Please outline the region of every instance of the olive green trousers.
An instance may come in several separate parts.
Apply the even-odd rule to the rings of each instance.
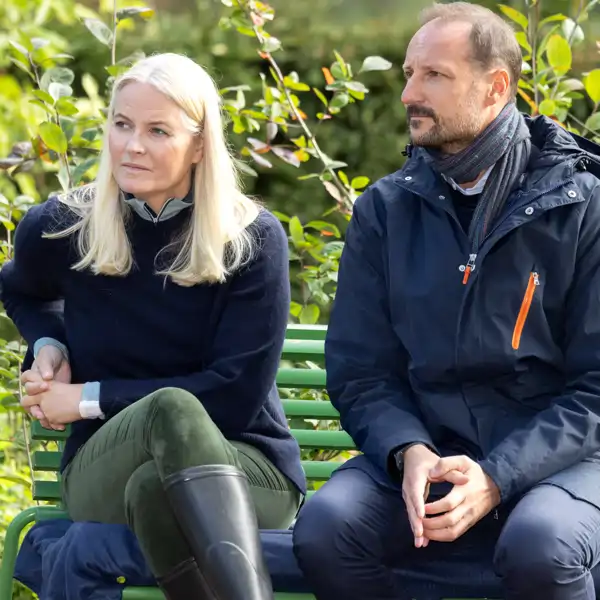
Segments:
[[[162,482],[166,476],[192,466],[222,464],[232,465],[243,471],[247,476],[260,528],[269,529],[288,528],[296,515],[303,497],[289,480],[260,452],[251,446],[226,439],[196,397],[180,388],[165,388],[139,400],[112,418],[97,431],[78,452],[63,474],[63,499],[72,520],[128,524],[136,536],[150,569],[156,577],[164,576],[180,563],[193,555],[167,499]]]

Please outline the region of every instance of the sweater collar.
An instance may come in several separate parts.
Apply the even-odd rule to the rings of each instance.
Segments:
[[[139,216],[144,219],[156,223],[168,220],[193,205],[193,188],[191,188],[187,195],[183,198],[177,198],[173,197],[168,199],[163,206],[157,215],[146,202],[137,198],[133,194],[126,192],[122,192],[123,201]]]

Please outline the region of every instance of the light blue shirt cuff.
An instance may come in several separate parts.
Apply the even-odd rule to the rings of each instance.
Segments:
[[[83,419],[92,419],[97,418],[104,419],[105,416],[100,408],[100,404],[99,400],[100,396],[100,382],[86,382],[83,387],[80,403],[80,413]]]
[[[46,345],[51,345],[57,347],[61,352],[67,361],[69,360],[69,354],[67,348],[64,344],[53,338],[49,337],[43,337],[38,339],[35,343],[33,348],[33,352],[34,358],[36,358],[41,348]]]

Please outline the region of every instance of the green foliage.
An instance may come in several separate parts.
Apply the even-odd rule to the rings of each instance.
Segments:
[[[91,181],[95,176],[108,94],[116,77],[148,52],[171,51],[188,53],[222,78],[218,79],[238,164],[251,191],[263,196],[289,232],[293,297],[290,320],[306,324],[325,323],[336,291],[338,265],[343,247],[344,231],[355,200],[374,179],[401,166],[399,155],[405,141],[399,71],[404,43],[383,16],[378,19],[365,12],[363,30],[388,31],[394,43],[381,44],[381,32],[362,38],[356,28],[346,33],[343,22],[320,26],[299,3],[285,3],[279,16],[272,7],[258,0],[221,0],[222,6],[203,0],[195,0],[203,19],[169,13],[143,6],[141,1],[101,0],[97,11],[71,0],[3,0],[0,9],[0,222],[5,230],[0,243],[0,265],[11,256],[14,228],[31,204],[45,200],[50,190],[67,188]],[[599,0],[580,0],[573,15],[548,11],[553,0],[526,0],[496,6],[515,27],[515,36],[524,53],[524,67],[518,90],[521,106],[533,114],[545,114],[571,130],[597,140],[600,135],[600,72],[589,58],[596,45],[588,40],[590,15]],[[28,460],[31,450],[24,432],[25,418],[18,406],[18,371],[25,350],[12,323],[0,312],[0,549],[4,528],[17,511],[31,504]],[[288,390],[290,397],[319,400],[327,397],[313,390]],[[299,420],[293,427],[337,428],[332,422]],[[305,458],[330,460],[336,454],[314,452]],[[30,598],[29,592],[18,591],[20,599]]]

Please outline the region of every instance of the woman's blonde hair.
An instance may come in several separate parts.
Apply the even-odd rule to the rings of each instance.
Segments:
[[[174,247],[174,258],[167,268],[157,271],[181,285],[188,286],[204,282],[221,282],[250,258],[254,247],[253,239],[246,227],[256,219],[259,206],[241,192],[237,170],[225,139],[220,95],[214,81],[203,68],[185,56],[167,53],[142,59],[116,80],[112,91],[97,177],[92,184],[71,190],[60,199],[79,216],[75,224],[48,237],[63,237],[77,232],[77,245],[81,259],[72,267],[78,270],[91,269],[95,274],[126,275],[133,266],[132,252],[125,226],[131,210],[121,199],[121,192],[113,175],[107,140],[112,121],[116,95],[127,83],[138,82],[150,84],[180,107],[184,124],[197,135],[201,136],[203,156],[194,171],[193,182],[194,211],[190,223]]]

